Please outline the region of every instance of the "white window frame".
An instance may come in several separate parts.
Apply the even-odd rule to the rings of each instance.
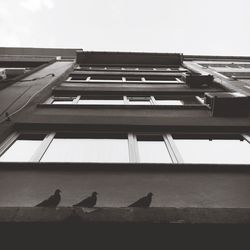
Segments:
[[[189,104],[185,104],[185,100],[184,102],[181,98],[179,99],[161,99],[166,101],[171,100],[176,100],[181,102],[183,104],[181,105],[161,105],[157,104],[157,101],[155,97],[153,96],[148,95],[142,96],[130,96],[126,95],[128,96],[122,96],[123,101],[123,105],[132,105],[129,100],[129,98],[132,98],[141,97],[142,99],[145,98],[145,100],[149,100],[149,105],[145,105],[145,104],[142,106],[152,106],[150,105],[157,106],[182,106],[189,105]],[[44,104],[50,104],[54,105],[53,103],[55,101],[63,101],[72,100],[72,104],[64,104],[62,105],[67,105],[78,104],[78,103],[80,99],[85,97],[82,95],[76,95],[78,96],[70,97],[63,97],[53,96],[44,102]],[[203,100],[198,96],[192,96],[199,102],[196,104],[190,104],[192,105],[205,105]],[[101,104],[80,104],[83,105],[103,105]],[[59,105],[60,104],[55,104],[55,105]],[[139,106],[139,101],[138,104]]]

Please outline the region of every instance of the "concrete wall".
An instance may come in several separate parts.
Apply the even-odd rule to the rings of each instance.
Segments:
[[[53,194],[54,190],[58,188],[62,189],[62,198],[60,206],[70,206],[76,203],[94,191],[99,192],[97,206],[100,207],[125,207],[134,201],[150,192],[154,193],[152,207],[191,207],[232,208],[250,208],[250,198],[249,194],[250,186],[250,172],[204,172],[198,171],[194,172],[182,171],[177,172],[155,171],[130,171],[122,170],[114,171],[98,170],[99,171],[84,170],[70,171],[70,164],[68,170],[41,170],[36,169],[32,170],[23,169],[9,170],[5,169],[0,171],[0,206],[34,206],[41,201]]]

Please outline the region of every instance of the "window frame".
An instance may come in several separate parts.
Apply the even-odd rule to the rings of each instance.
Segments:
[[[74,73],[78,71],[76,71],[72,72],[67,78],[65,81],[67,83],[71,82],[72,83],[117,83],[138,84],[185,84],[185,83],[181,78],[188,72],[173,72],[165,71],[168,73],[165,75],[156,75],[144,74],[147,72],[141,72],[137,70],[134,71],[138,74],[134,74],[132,75],[126,74],[122,74],[122,72],[117,74],[98,74]],[[82,76],[83,79],[75,79],[71,79],[75,77],[77,78],[77,75],[79,78]],[[163,78],[163,79],[148,79],[146,78],[151,78],[149,77],[154,78]],[[99,79],[91,79],[95,77],[101,78]],[[170,79],[164,79],[165,78],[163,77],[168,78],[172,78]],[[127,80],[131,78],[133,80]],[[132,78],[136,78],[135,79],[134,81]],[[116,79],[111,79],[113,78],[118,78]]]
[[[149,101],[149,104],[140,104],[144,106],[169,107],[179,107],[188,106],[197,107],[206,106],[200,97],[195,95],[185,96],[186,95],[181,96],[157,95],[140,95],[132,94],[130,95],[121,95],[111,96],[115,99],[110,99],[111,100],[123,100],[123,104],[86,104],[88,103],[84,104],[82,102],[80,105],[78,101],[87,99],[90,100],[92,95],[76,95],[72,97],[70,96],[66,97],[65,95],[64,97],[52,96],[43,103],[43,104],[54,105],[67,105],[72,106],[70,105],[89,106],[99,106],[97,105],[106,106],[124,106],[122,105],[127,106],[127,105],[132,106],[138,106],[140,105],[139,100],[137,105],[130,103],[130,99],[137,98],[141,99],[145,99],[145,101]],[[180,104],[160,104],[159,105],[158,100],[170,101],[172,100],[179,101],[182,103]],[[101,95],[99,96],[97,94],[93,100],[110,100],[106,99],[107,95]],[[72,100],[72,103],[68,104],[54,104],[54,101],[61,101],[59,100],[63,101]],[[186,103],[189,102],[185,99],[189,98],[190,103]]]

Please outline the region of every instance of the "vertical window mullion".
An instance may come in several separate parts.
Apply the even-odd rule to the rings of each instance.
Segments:
[[[169,151],[171,157],[173,161],[173,163],[182,163],[184,162],[180,153],[174,142],[173,138],[171,134],[165,134],[164,136],[163,134],[164,140],[165,142]]]
[[[50,97],[47,101],[46,99],[45,104],[52,104],[54,100],[54,96]]]
[[[175,78],[178,83],[183,83],[179,78]]]
[[[52,141],[56,134],[57,133],[53,132],[48,134],[47,134],[43,140],[41,144],[34,154],[31,158],[30,162],[40,162],[40,161],[47,150]]]
[[[73,100],[73,104],[77,104],[81,97],[81,95],[79,95]]]
[[[150,101],[152,105],[156,105],[157,104],[155,99],[154,96],[151,96],[150,99]]]
[[[127,96],[124,96],[124,103],[125,105],[129,105],[129,100]]]
[[[199,96],[195,96],[196,100],[197,100],[202,104],[204,104],[204,100],[200,97]]]
[[[129,156],[130,162],[137,163],[135,162],[139,162],[139,158],[137,142],[135,135],[133,133],[129,133],[128,136],[129,153]]]
[[[246,134],[242,134],[242,136],[250,145],[250,135]]]

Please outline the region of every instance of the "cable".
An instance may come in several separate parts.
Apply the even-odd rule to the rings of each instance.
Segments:
[[[25,104],[12,113],[10,114],[7,113],[9,112],[5,112],[5,114],[6,118],[0,121],[0,124],[6,121],[10,121],[10,117],[11,117],[19,112],[28,105],[33,98],[39,93],[45,89],[45,88],[51,84],[51,82],[49,82],[49,83],[45,85],[42,89],[39,90],[29,98]],[[28,81],[32,81],[45,78],[49,76],[55,77],[54,76],[56,75],[52,73],[51,73],[47,75],[42,77],[30,79],[31,80],[24,80],[21,82]]]
[[[0,124],[6,121],[10,121],[10,117],[11,117],[20,111],[27,106],[32,99],[39,93],[44,90],[47,86],[51,84],[52,83],[48,83],[48,84],[43,87],[43,88],[38,91],[28,99],[28,101],[21,107],[14,112],[10,114],[7,113],[9,112],[5,112],[5,114],[6,118],[0,121]],[[46,76],[31,79],[23,80],[17,82],[28,82],[37,80],[45,78],[49,76],[55,77],[54,76],[56,75],[53,73],[52,73],[45,75]],[[56,68],[56,70],[63,68],[65,68],[65,66],[61,66],[61,67]]]

